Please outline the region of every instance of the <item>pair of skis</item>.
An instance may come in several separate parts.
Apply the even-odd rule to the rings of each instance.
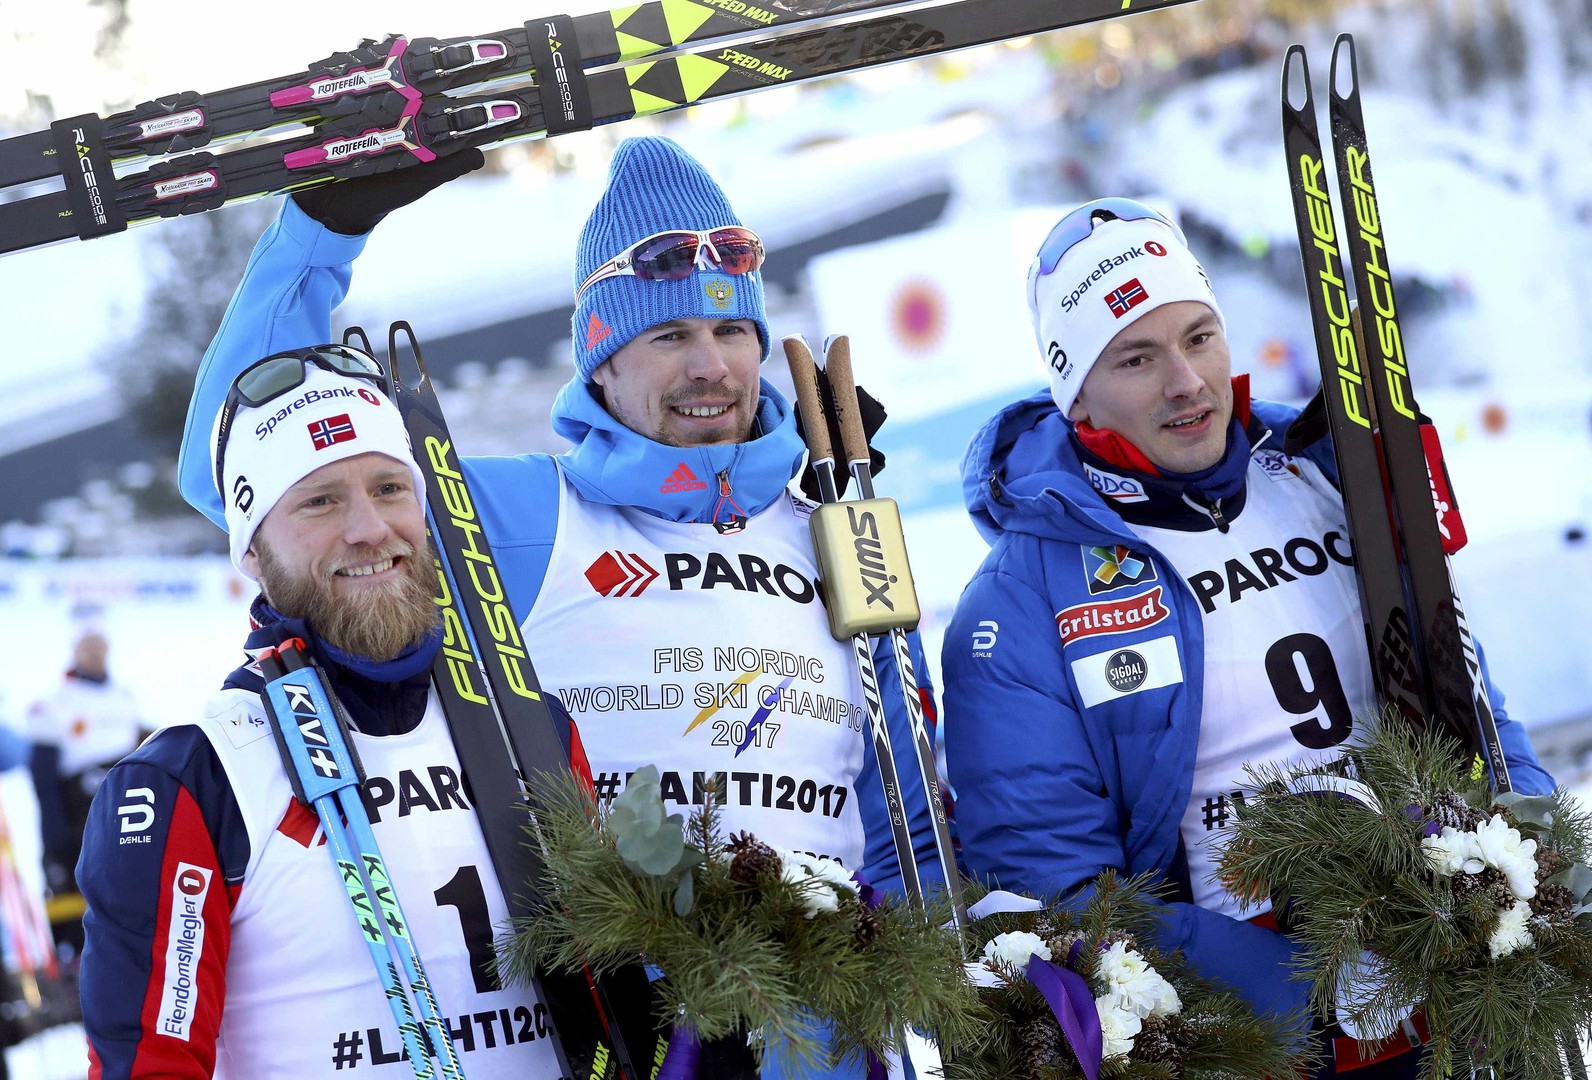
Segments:
[[[1351,535],[1378,698],[1418,727],[1438,726],[1466,751],[1483,757],[1497,793],[1512,790],[1477,652],[1451,573],[1449,557],[1463,542],[1463,532],[1434,431],[1415,401],[1365,133],[1352,36],[1342,34],[1334,44],[1329,80],[1331,132],[1338,186],[1346,205],[1341,220],[1331,201],[1304,48],[1291,45],[1285,59],[1281,94],[1285,148],[1326,407]],[[1346,278],[1353,281],[1359,312],[1351,311]]]
[[[1346,206],[1341,218],[1333,211],[1305,51],[1293,44],[1285,57],[1281,93],[1285,151],[1322,377],[1322,389],[1354,551],[1373,674],[1379,699],[1419,730],[1436,725],[1466,754],[1484,762],[1495,795],[1513,790],[1479,658],[1448,560],[1465,540],[1434,428],[1420,411],[1414,396],[1365,131],[1353,37],[1345,33],[1335,40],[1329,74],[1329,113],[1338,190]],[[1587,1080],[1578,1031],[1561,1035],[1566,1070],[1574,1080]],[[1359,309],[1351,312],[1343,269],[1347,265]]]
[[[608,12],[537,19],[507,30],[475,37],[368,40],[287,76],[208,94],[177,93],[107,117],[87,114],[54,122],[48,130],[0,139],[0,255],[70,239],[91,239],[135,225],[428,161],[471,145],[485,148],[589,128],[739,95],[1180,4],[1191,0],[882,0],[650,0]],[[5,201],[47,180],[62,189]]]

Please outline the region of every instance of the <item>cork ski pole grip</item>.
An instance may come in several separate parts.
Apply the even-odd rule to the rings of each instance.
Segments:
[[[829,379],[835,414],[841,433],[843,449],[847,464],[860,462],[866,465],[870,460],[867,436],[861,420],[849,349],[849,337],[838,335],[830,339],[825,352],[825,370]]]
[[[830,443],[829,428],[821,398],[818,381],[818,370],[811,350],[799,334],[784,337],[783,343],[803,424],[804,434],[811,458],[815,462],[834,459],[834,453]]]

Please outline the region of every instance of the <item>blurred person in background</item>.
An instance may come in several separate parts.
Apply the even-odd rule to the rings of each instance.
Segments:
[[[111,678],[107,664],[109,644],[103,632],[92,628],[82,631],[73,648],[72,661],[55,692],[33,703],[28,713],[25,733],[32,746],[29,762],[39,805],[49,917],[62,958],[70,963],[81,953],[83,900],[74,877],[90,803],[110,767],[134,749],[150,732],[129,689]]]

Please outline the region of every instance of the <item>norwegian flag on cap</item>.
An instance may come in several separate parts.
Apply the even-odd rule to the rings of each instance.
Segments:
[[[345,413],[319,420],[307,426],[316,450],[323,450],[335,444],[356,439],[356,432],[349,415]]]
[[[1127,314],[1129,310],[1148,299],[1148,293],[1137,277],[1129,280],[1116,290],[1107,294],[1105,299],[1114,315],[1119,318]]]

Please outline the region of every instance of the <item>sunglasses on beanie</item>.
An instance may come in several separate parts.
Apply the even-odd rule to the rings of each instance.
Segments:
[[[260,360],[246,368],[234,381],[229,390],[222,409],[214,464],[218,491],[223,490],[222,463],[233,420],[240,406],[259,407],[303,386],[307,362],[328,372],[368,380],[386,396],[391,397],[391,386],[382,364],[365,351],[345,345],[329,344],[281,352]]]
[[[612,277],[630,275],[646,281],[684,280],[705,260],[731,275],[747,274],[760,269],[764,260],[764,248],[758,235],[742,226],[729,226],[705,231],[673,230],[658,233],[644,238],[600,266],[582,282],[576,294],[576,303],[593,284]]]

